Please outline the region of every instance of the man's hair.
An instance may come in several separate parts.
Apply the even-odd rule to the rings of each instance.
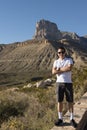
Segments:
[[[65,52],[65,48],[61,46],[61,47],[58,48],[58,50],[61,49]]]

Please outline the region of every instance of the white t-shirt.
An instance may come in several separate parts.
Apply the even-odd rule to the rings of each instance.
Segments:
[[[60,74],[56,74],[57,78],[56,82],[59,82],[62,83],[60,82],[65,83],[72,83],[71,76],[71,71],[66,71],[68,72],[64,72]],[[59,68],[64,67],[68,65],[73,64],[73,60],[70,58],[66,58],[66,57],[62,60],[58,59],[54,61],[53,67],[58,69]]]

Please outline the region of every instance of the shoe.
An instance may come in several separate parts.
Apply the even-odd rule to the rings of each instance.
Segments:
[[[58,119],[57,123],[56,121],[55,124],[57,126],[62,126],[63,124],[63,120],[62,119]]]
[[[77,124],[73,118],[71,121],[70,119],[70,124],[75,128],[77,128]]]

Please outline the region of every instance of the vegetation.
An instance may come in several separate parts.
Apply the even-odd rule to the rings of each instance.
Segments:
[[[55,89],[54,85],[48,88],[23,88],[23,86],[19,87],[17,90],[11,89],[15,87],[10,87],[5,89],[1,88],[0,95],[0,130],[48,130],[52,128],[54,124],[54,122],[57,118],[56,99]],[[75,101],[83,95],[87,90],[87,68],[85,67],[84,69],[80,68],[81,69],[74,68],[73,71],[73,77],[74,89]],[[64,114],[66,112],[65,108],[64,110]]]
[[[74,89],[75,93],[74,91],[75,95],[75,100],[79,100],[77,99],[80,98],[86,91],[87,93],[87,67],[82,68],[84,67],[82,67],[78,69],[76,68],[73,69],[73,78],[72,76],[73,80]]]

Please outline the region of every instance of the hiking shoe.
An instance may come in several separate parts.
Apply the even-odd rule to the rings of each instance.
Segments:
[[[75,128],[77,128],[77,124],[73,118],[71,121],[70,119],[70,124]]]
[[[63,120],[62,119],[58,119],[57,123],[56,121],[55,124],[57,126],[62,126],[63,124]]]

